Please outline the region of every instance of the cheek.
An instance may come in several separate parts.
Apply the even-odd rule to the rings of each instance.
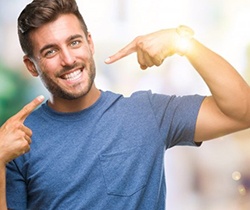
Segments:
[[[39,62],[39,67],[36,69],[39,69],[39,73],[44,73],[42,74],[50,75],[54,74],[57,70],[59,66],[58,61],[55,59],[51,59],[47,60],[41,60],[40,64]]]
[[[81,48],[78,49],[80,50],[75,51],[75,55],[77,59],[77,57],[85,60],[91,59],[93,57],[94,53],[93,49],[88,45],[86,46],[85,46]]]

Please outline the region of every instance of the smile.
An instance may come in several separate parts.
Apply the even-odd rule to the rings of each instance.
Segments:
[[[76,80],[80,78],[82,74],[82,70],[76,70],[76,71],[63,75],[63,79],[65,79],[69,81],[71,81]]]

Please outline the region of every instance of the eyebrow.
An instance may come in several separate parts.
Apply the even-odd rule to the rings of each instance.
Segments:
[[[52,48],[56,46],[56,44],[49,44],[47,45],[46,45],[39,50],[40,55],[41,54],[46,50]],[[75,39],[80,38],[82,39],[84,37],[82,35],[78,34],[74,35],[73,35],[66,39],[68,40],[65,41],[69,42]]]

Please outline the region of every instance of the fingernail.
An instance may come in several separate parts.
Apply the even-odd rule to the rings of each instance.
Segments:
[[[106,59],[105,62],[105,63],[109,63],[110,59],[111,61],[110,57]]]
[[[42,95],[41,95],[36,98],[40,101],[43,101],[45,97]]]

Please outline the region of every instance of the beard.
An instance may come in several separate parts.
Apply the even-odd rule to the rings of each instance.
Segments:
[[[87,71],[88,79],[86,87],[84,89],[83,87],[81,91],[73,92],[71,92],[64,88],[64,89],[58,85],[55,81],[51,79],[48,75],[43,73],[43,71],[40,75],[40,77],[44,85],[51,94],[55,97],[56,97],[68,100],[74,100],[86,95],[90,90],[94,82],[95,77],[96,73],[96,69],[95,64],[93,58],[90,58],[89,61],[89,68]],[[70,70],[77,67],[86,67],[85,65],[80,63],[77,63],[72,66],[67,66],[62,69],[58,75],[65,73]],[[82,86],[81,84],[77,84],[77,86]]]

